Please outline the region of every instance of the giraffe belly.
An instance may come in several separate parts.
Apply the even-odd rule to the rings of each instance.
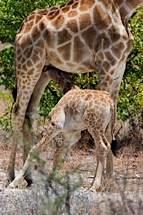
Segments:
[[[63,71],[71,73],[82,73],[91,72],[97,70],[97,67],[93,61],[89,60],[90,61],[86,61],[78,64],[77,63],[69,62],[64,62],[59,64],[57,63],[51,62],[50,64],[55,67]]]
[[[53,51],[47,51],[47,59],[50,64],[51,65],[57,68],[66,72],[79,73],[91,72],[97,69],[96,63],[95,62],[96,60],[94,55],[91,51],[88,46],[84,46],[81,50],[80,48],[76,54],[72,51],[68,50],[67,52],[66,47],[64,48],[63,52],[59,52],[59,50],[57,46]]]
[[[86,128],[81,116],[81,114],[75,114],[77,115],[71,118],[69,116],[69,118],[67,117],[65,122],[64,129],[63,128],[64,132],[82,131],[86,129]]]

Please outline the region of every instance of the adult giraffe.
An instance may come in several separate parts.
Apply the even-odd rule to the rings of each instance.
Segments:
[[[132,46],[133,40],[132,34],[128,28],[128,19],[132,14],[143,2],[143,0],[74,0],[60,6],[52,7],[47,9],[37,10],[30,14],[24,21],[16,38],[15,59],[16,86],[17,90],[16,100],[13,112],[14,116],[14,123],[13,127],[14,131],[14,136],[12,149],[7,172],[8,183],[14,179],[14,168],[17,143],[21,141],[21,137],[20,133],[24,133],[24,136],[28,139],[28,144],[24,144],[24,162],[30,149],[28,133],[32,123],[32,119],[44,89],[51,79],[58,79],[60,74],[59,69],[68,73],[82,73],[97,70],[99,75],[99,89],[108,91],[116,104],[117,100],[120,85],[125,68],[127,57],[130,52]],[[30,171],[26,173],[25,178],[30,185],[31,179]],[[61,83],[61,78],[59,82]]]

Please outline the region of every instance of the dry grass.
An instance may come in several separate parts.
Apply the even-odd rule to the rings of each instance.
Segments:
[[[123,147],[119,151],[117,157],[114,157],[114,165],[115,179],[117,186],[116,188],[125,191],[138,192],[143,193],[142,181],[143,177],[143,151],[136,151],[131,145]],[[93,177],[96,164],[96,160],[94,154],[94,149],[83,150],[76,147],[72,149],[65,162],[62,166],[62,171],[63,175],[67,171],[74,169],[76,173],[80,174],[83,179],[83,183],[87,184],[91,182]],[[0,177],[0,183],[4,183],[6,170],[8,162],[11,149],[10,145],[8,143],[0,142],[0,175],[3,177]],[[52,144],[44,147],[41,153],[43,157],[46,162],[49,170],[52,168],[53,158],[55,148]],[[19,171],[22,166],[22,148],[19,147],[17,152],[16,165],[16,170]],[[105,191],[109,191],[111,189],[102,189]],[[115,188],[114,193],[117,190]]]

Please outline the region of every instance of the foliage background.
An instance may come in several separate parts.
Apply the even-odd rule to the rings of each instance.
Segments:
[[[14,72],[14,42],[16,34],[24,18],[32,11],[36,9],[48,7],[65,2],[64,0],[48,0],[50,1],[42,0],[19,0],[15,1],[11,0],[0,0],[0,41],[7,44],[5,49],[0,52],[0,68],[3,68],[2,72],[0,72],[0,85],[3,85],[11,91],[15,88]],[[134,37],[134,41],[133,48],[128,58],[127,62],[126,69],[122,83],[120,89],[118,104],[118,117],[126,120],[129,116],[137,113],[143,111],[143,26],[143,4],[133,15],[130,19],[129,24]],[[40,114],[45,116],[57,102],[61,96],[57,84],[51,81],[43,94],[38,110]],[[74,74],[73,77],[74,80],[77,85],[82,88],[87,88],[96,89],[98,81],[98,76],[96,72],[91,73],[81,74]]]

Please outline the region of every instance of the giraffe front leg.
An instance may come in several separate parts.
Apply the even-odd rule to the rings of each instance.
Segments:
[[[64,138],[63,136],[62,142],[59,147],[59,145],[57,145],[56,151],[54,155],[54,163],[53,165],[55,170],[60,168],[64,161],[65,161],[66,157],[68,154],[71,148],[81,137],[81,132],[80,131],[76,131],[72,132],[68,133],[68,132],[63,134]]]

